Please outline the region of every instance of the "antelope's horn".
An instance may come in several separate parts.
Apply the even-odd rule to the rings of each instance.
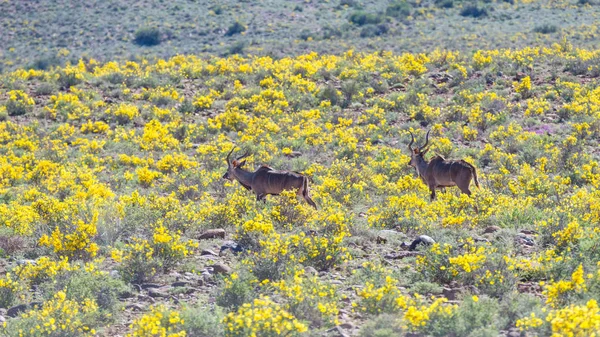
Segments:
[[[425,144],[421,147],[420,146],[419,151],[421,151],[426,148],[429,142],[429,134],[431,130],[432,129],[428,130],[427,134],[426,135],[426,140]]]
[[[230,156],[235,149],[235,145],[230,152],[228,154],[226,158],[226,160],[228,167],[231,165],[230,160]]]
[[[249,154],[249,153],[247,150],[243,155],[235,159],[238,161],[239,161],[244,158],[248,156]]]
[[[408,145],[409,151],[412,152],[413,150],[412,146],[411,146],[414,142],[414,136],[410,130],[408,132],[410,133],[411,137],[411,141]]]

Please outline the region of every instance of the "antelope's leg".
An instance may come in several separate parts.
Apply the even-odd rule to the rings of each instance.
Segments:
[[[435,199],[436,194],[435,190],[435,186],[434,188],[430,187],[431,194],[430,197],[430,201],[434,201]]]

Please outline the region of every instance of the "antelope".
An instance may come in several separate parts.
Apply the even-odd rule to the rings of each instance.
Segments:
[[[308,181],[307,177],[297,172],[276,170],[268,166],[263,165],[253,172],[244,170],[243,167],[246,161],[240,161],[249,155],[248,152],[241,156],[230,162],[230,156],[235,148],[229,152],[226,158],[228,168],[223,178],[231,181],[236,180],[245,188],[254,192],[257,200],[265,202],[267,194],[277,195],[286,190],[291,190],[298,189],[297,194],[305,199],[307,203],[317,209],[315,202],[309,197]]]
[[[408,148],[411,153],[411,159],[407,165],[414,167],[422,181],[428,186],[431,192],[430,199],[432,202],[435,198],[435,189],[456,186],[461,190],[461,192],[470,196],[471,192],[469,186],[472,178],[479,189],[479,184],[475,167],[469,163],[463,160],[445,160],[442,156],[437,155],[429,161],[424,160],[424,156],[430,148],[427,148],[429,134],[431,130],[428,130],[426,137],[426,141],[424,145],[420,147],[412,148],[414,141],[414,135],[409,131],[411,135],[411,141],[408,145]]]

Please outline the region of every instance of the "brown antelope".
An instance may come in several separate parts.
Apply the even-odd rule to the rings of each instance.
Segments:
[[[429,161],[424,160],[424,156],[430,148],[427,148],[430,129],[426,136],[426,141],[424,145],[420,147],[412,148],[414,141],[414,135],[409,131],[411,135],[411,142],[407,145],[411,154],[411,159],[408,165],[413,166],[422,180],[429,188],[431,192],[431,200],[435,200],[435,189],[454,186],[458,186],[461,192],[470,196],[471,192],[469,186],[472,178],[479,189],[479,184],[475,167],[463,160],[446,160],[442,157],[438,155],[433,158]]]
[[[243,167],[246,161],[240,161],[244,158],[248,156],[248,152],[241,156],[230,162],[230,156],[234,149],[227,155],[226,159],[228,166],[227,172],[222,177],[231,181],[236,180],[245,188],[254,192],[258,201],[265,201],[267,194],[277,195],[286,190],[291,190],[298,189],[297,194],[303,197],[307,203],[317,209],[315,202],[309,197],[308,182],[308,178],[297,172],[275,170],[268,166],[264,165],[253,172],[245,171]]]

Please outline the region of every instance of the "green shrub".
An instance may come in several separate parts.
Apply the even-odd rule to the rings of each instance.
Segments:
[[[184,321],[183,326],[187,336],[200,337],[220,337],[225,335],[224,326],[222,322],[224,315],[223,311],[218,307],[210,309],[197,306],[192,307],[184,307],[181,312],[180,316]]]
[[[240,22],[236,21],[230,26],[229,27],[225,34],[225,36],[231,36],[242,33],[243,32],[246,30],[246,27],[242,24]]]
[[[161,34],[160,30],[156,27],[145,27],[138,29],[135,33],[135,37],[134,42],[141,46],[153,46],[158,45],[162,42],[161,39]]]
[[[362,26],[368,24],[378,24],[382,22],[383,21],[383,17],[381,15],[372,13],[368,13],[363,11],[357,11],[353,13],[349,16],[349,21],[357,25]]]
[[[385,24],[373,25],[369,24],[371,25],[366,25],[362,28],[360,33],[360,37],[364,38],[368,38],[383,35],[387,33],[389,29],[389,27]]]
[[[408,3],[405,1],[400,1],[389,5],[386,9],[386,15],[392,17],[399,19],[402,19],[406,17],[411,15],[412,6]]]
[[[468,17],[478,18],[485,17],[489,14],[486,8],[481,8],[477,6],[479,5],[473,4],[470,5],[468,5],[464,6],[460,13],[461,16]]]
[[[558,31],[558,27],[556,25],[550,24],[541,24],[543,25],[535,26],[534,28],[534,32],[542,34],[549,34],[554,33]]]
[[[217,295],[216,304],[230,311],[235,311],[245,303],[251,302],[255,298],[259,296],[251,284],[256,280],[251,274],[246,271],[241,271],[243,272],[233,274],[224,280],[225,285],[222,287],[222,291]]]
[[[83,271],[75,271],[62,274],[56,278],[53,282],[42,284],[43,293],[47,300],[51,299],[55,293],[61,290],[65,291],[67,299],[81,302],[88,298],[94,299],[98,305],[98,307],[107,313],[112,314],[116,312],[120,303],[118,295],[130,289],[124,282],[105,273],[94,274]],[[111,317],[108,314],[106,318]]]
[[[389,337],[404,336],[406,331],[402,328],[402,324],[398,319],[397,315],[386,314],[382,314],[365,323],[361,328],[357,336],[364,337]]]

